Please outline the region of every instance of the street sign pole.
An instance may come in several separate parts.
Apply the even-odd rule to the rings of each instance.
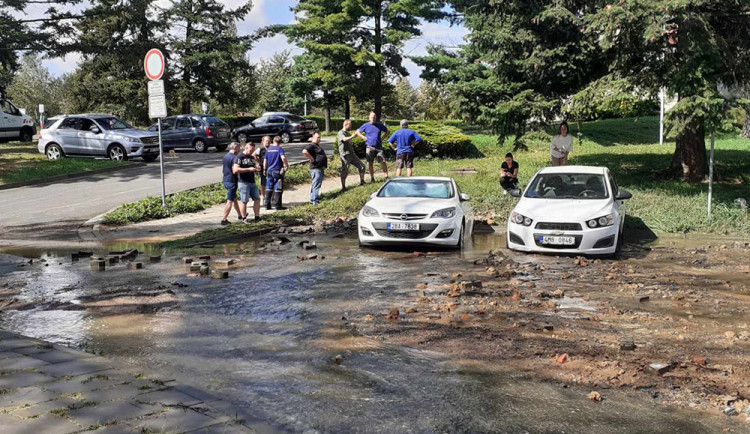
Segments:
[[[165,179],[164,172],[164,153],[162,141],[162,137],[161,118],[158,118],[158,135],[160,154],[160,162],[161,184],[161,191],[162,203],[163,207],[166,207]]]
[[[714,150],[715,134],[714,129],[712,126],[711,135],[710,151],[709,174],[708,201],[707,211],[709,220],[711,218],[712,208],[712,193],[714,165]]]

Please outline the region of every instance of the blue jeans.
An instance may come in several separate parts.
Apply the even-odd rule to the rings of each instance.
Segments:
[[[323,169],[310,169],[310,173],[312,180],[311,193],[310,198],[310,202],[315,205],[319,204],[320,195],[320,191],[324,177],[324,173]]]
[[[283,192],[283,178],[281,175],[279,169],[267,170],[266,190],[268,191]]]

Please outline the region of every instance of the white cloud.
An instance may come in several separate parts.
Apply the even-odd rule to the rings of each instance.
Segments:
[[[50,73],[55,76],[59,76],[63,74],[74,72],[82,58],[81,53],[71,53],[63,57],[59,57],[43,60],[42,63],[45,67],[49,69]]]

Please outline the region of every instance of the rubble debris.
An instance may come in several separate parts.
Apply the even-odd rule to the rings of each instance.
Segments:
[[[662,375],[672,370],[673,366],[671,364],[659,363],[653,363],[648,365],[648,369],[653,372],[659,374],[657,375]]]
[[[227,271],[222,271],[216,270],[218,271],[214,271],[211,273],[211,277],[215,279],[227,279],[229,276],[229,272]]]
[[[400,313],[398,308],[394,307],[395,308],[391,308],[387,316],[386,315],[386,319],[391,320],[398,320],[400,317]]]
[[[709,360],[707,358],[698,356],[694,356],[690,359],[692,363],[700,366],[704,366],[708,364]]]
[[[161,255],[154,255],[149,257],[149,262],[153,263],[157,263],[161,261]]]
[[[625,338],[620,341],[620,349],[624,351],[634,351],[636,348],[636,344],[635,344],[633,339],[629,338]]]
[[[589,399],[594,402],[601,402],[603,399],[600,393],[595,391],[592,391],[587,395],[588,399]]]
[[[343,360],[343,356],[339,355],[336,355],[333,359],[333,363],[337,365],[339,365],[341,364]]]
[[[191,264],[193,262],[193,258],[191,257],[183,257],[182,259],[182,263],[185,264]]]
[[[304,250],[316,250],[317,248],[317,246],[315,242],[311,242],[304,244],[303,247]]]
[[[567,353],[563,353],[556,358],[556,362],[559,364],[563,364],[567,362],[569,357]]]
[[[93,271],[105,271],[106,267],[106,261],[100,260],[102,261],[96,260],[98,261],[90,261],[90,269]]]
[[[638,296],[638,301],[641,303],[650,301],[650,296]]]
[[[143,263],[139,262],[130,262],[127,264],[127,268],[131,270],[136,270],[143,269]]]

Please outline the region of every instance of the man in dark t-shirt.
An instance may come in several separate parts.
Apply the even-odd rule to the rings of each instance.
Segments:
[[[260,221],[260,196],[258,187],[255,181],[255,173],[261,170],[254,156],[255,146],[253,142],[249,142],[244,145],[244,150],[235,157],[233,167],[233,171],[238,177],[238,189],[240,197],[239,203],[239,207],[246,223],[250,222],[247,212],[247,204],[252,198],[253,202],[254,221]]]
[[[228,147],[228,152],[224,157],[222,162],[223,182],[224,187],[227,189],[227,201],[224,209],[222,225],[229,225],[228,217],[231,211],[233,206],[237,212],[239,220],[242,220],[243,215],[239,208],[237,201],[237,195],[238,181],[237,176],[233,171],[234,160],[239,150],[239,143],[231,143]]]
[[[314,205],[319,205],[320,191],[323,181],[325,168],[327,167],[327,155],[320,145],[321,138],[320,134],[317,132],[312,135],[312,143],[303,150],[303,155],[310,161],[309,168],[312,181],[310,200],[310,203]]]
[[[517,188],[518,180],[519,165],[518,162],[514,161],[512,153],[507,153],[504,161],[501,166],[501,185],[504,190],[503,193],[506,194],[508,190]]]

